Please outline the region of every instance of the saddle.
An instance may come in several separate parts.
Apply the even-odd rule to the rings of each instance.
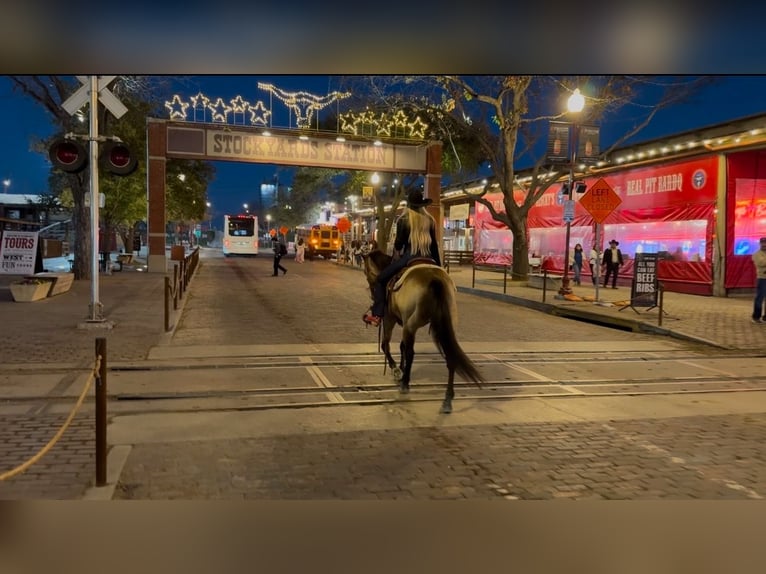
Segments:
[[[407,265],[389,280],[387,287],[387,295],[394,291],[398,290],[402,285],[406,277],[413,268],[417,266],[427,265],[433,267],[438,267],[433,259],[429,257],[414,257],[408,261]]]

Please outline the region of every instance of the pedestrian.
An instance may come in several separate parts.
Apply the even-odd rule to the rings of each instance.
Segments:
[[[606,288],[608,284],[610,276],[612,277],[612,288],[617,289],[616,283],[619,269],[623,262],[623,257],[620,249],[618,248],[619,242],[613,239],[609,243],[610,248],[604,251],[603,264],[605,266],[604,287]]]
[[[282,257],[288,252],[283,242],[276,237],[274,237],[272,245],[274,253],[273,268],[273,276],[278,276],[278,271],[282,270],[283,274],[286,274],[287,270],[286,268],[282,266],[280,262]]]
[[[752,323],[761,323],[766,322],[766,315],[763,311],[763,305],[766,298],[766,237],[760,237],[760,249],[753,253],[752,258],[756,273],[756,294],[755,294],[752,318]]]
[[[596,286],[597,282],[597,273],[598,269],[599,255],[595,242],[589,254],[589,264],[591,275],[593,285]]]
[[[354,261],[357,266],[362,267],[362,255],[361,240],[357,240],[354,245],[353,252]]]
[[[302,237],[297,240],[296,246],[296,255],[295,259],[296,263],[303,263],[305,259],[305,245]]]
[[[574,280],[576,285],[581,285],[581,275],[583,264],[583,249],[581,244],[577,243],[574,248],[573,261]]]
[[[422,190],[413,190],[408,193],[407,200],[407,206],[404,213],[396,222],[396,234],[394,242],[394,251],[399,253],[399,257],[394,259],[388,266],[380,272],[374,284],[372,308],[363,317],[363,321],[374,326],[379,326],[384,312],[385,304],[386,286],[389,280],[408,264],[413,257],[430,257],[437,265],[441,266],[441,262],[438,244],[436,237],[436,223],[432,215],[426,210],[426,206],[432,203],[431,199],[424,198]]]

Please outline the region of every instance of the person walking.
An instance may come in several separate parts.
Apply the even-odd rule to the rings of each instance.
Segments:
[[[302,237],[297,240],[296,246],[296,255],[295,259],[296,263],[304,263],[305,257],[305,245]]]
[[[604,287],[606,288],[608,284],[610,276],[612,277],[612,288],[617,289],[616,283],[619,269],[623,262],[623,257],[620,249],[618,248],[619,242],[613,239],[609,243],[610,248],[604,252],[603,263],[605,265],[606,269],[604,277]]]
[[[422,190],[414,189],[407,194],[407,207],[402,215],[396,222],[396,237],[394,241],[394,251],[399,252],[399,259],[395,258],[389,265],[378,274],[373,290],[373,299],[372,308],[361,318],[365,323],[377,327],[382,319],[386,304],[386,285],[390,279],[406,266],[413,257],[430,257],[435,263],[441,267],[441,257],[439,253],[439,245],[436,239],[436,222],[431,214],[426,211],[426,206],[431,204],[433,200],[424,198]]]
[[[753,253],[752,258],[756,273],[756,293],[754,299],[752,318],[752,323],[762,323],[766,322],[766,315],[763,311],[764,300],[766,300],[766,237],[760,237],[760,249]]]
[[[596,286],[597,282],[597,274],[599,262],[599,254],[595,242],[589,254],[589,264],[593,286]]]
[[[573,261],[574,281],[577,286],[581,285],[581,275],[583,264],[583,249],[581,244],[577,243],[574,248]]]
[[[283,242],[276,237],[274,237],[272,245],[274,253],[273,268],[273,276],[278,276],[278,271],[282,270],[283,274],[286,274],[287,269],[281,265],[281,258],[288,252]]]

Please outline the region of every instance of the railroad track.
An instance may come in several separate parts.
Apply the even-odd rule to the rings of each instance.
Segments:
[[[171,360],[109,366],[108,379],[109,414],[235,410],[288,409],[350,404],[356,405],[395,403],[402,401],[442,401],[447,369],[438,353],[419,353],[416,358],[410,394],[401,394],[389,371],[384,376],[382,357],[377,353],[347,355],[307,355],[199,358],[180,362]],[[562,352],[469,354],[488,379],[482,387],[456,379],[456,400],[513,400],[537,398],[559,399],[591,397],[753,392],[766,391],[766,377],[754,362],[766,364],[766,357],[741,353],[716,356],[675,350],[667,352],[643,352],[612,354],[597,352]],[[71,403],[76,382],[71,387],[41,396],[19,394],[2,398],[2,406],[11,407],[44,401],[51,405]]]

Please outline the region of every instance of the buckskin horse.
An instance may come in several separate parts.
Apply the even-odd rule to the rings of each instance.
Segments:
[[[451,413],[454,394],[454,378],[455,372],[481,386],[484,378],[462,349],[457,340],[455,330],[457,319],[456,289],[452,280],[444,269],[436,265],[430,258],[413,262],[401,273],[392,279],[387,289],[387,303],[381,326],[382,331],[381,348],[399,386],[400,392],[408,394],[414,355],[415,333],[422,327],[429,324],[433,341],[444,359],[448,369],[447,387],[441,409],[441,413]],[[363,257],[366,278],[372,291],[377,276],[391,261],[392,257],[377,249]],[[398,367],[390,351],[390,343],[394,327],[398,323],[402,328],[400,347],[401,359]]]

